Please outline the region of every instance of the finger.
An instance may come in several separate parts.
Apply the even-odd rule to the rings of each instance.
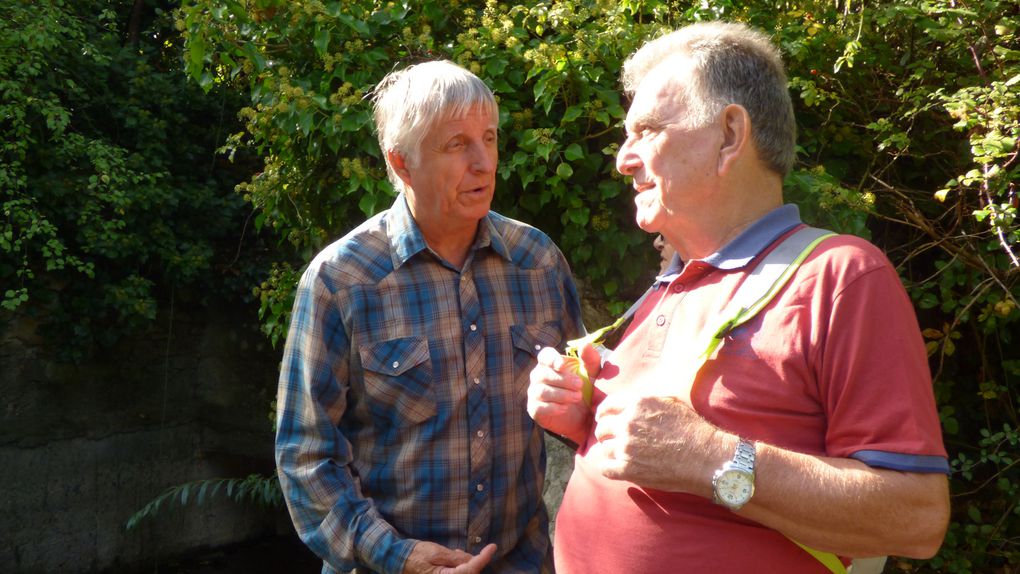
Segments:
[[[599,419],[597,417],[594,431],[594,435],[597,442],[602,443],[613,439],[617,436],[613,428],[613,418],[610,416],[606,416]]]
[[[529,393],[533,388],[535,393],[545,392],[547,388],[555,389],[580,390],[582,385],[580,377],[575,373],[568,372],[564,373],[558,372],[547,366],[539,364],[530,372],[530,382]]]
[[[496,544],[489,544],[481,550],[478,555],[474,556],[471,560],[464,564],[460,565],[452,571],[452,574],[479,574],[485,566],[489,564],[497,549]]]
[[[609,395],[600,403],[595,411],[594,417],[597,424],[605,419],[621,414],[630,404],[629,403],[634,400],[634,396],[629,396],[625,393],[614,393]]]
[[[544,380],[535,380],[529,385],[528,394],[529,398],[544,403],[559,403],[570,402],[580,397],[582,384],[579,378],[575,377],[562,377],[556,376],[556,378]]]
[[[580,355],[587,371],[591,376],[595,376],[600,372],[601,368],[602,358],[598,351],[589,343],[585,343],[581,350]]]
[[[609,449],[605,449],[604,455],[598,459],[599,471],[604,477],[613,480],[625,480],[630,476],[626,474],[626,461],[616,459],[612,454]]]
[[[546,347],[541,349],[537,357],[538,364],[544,365],[554,370],[558,371],[562,366],[563,362],[563,358],[557,350],[551,347]]]

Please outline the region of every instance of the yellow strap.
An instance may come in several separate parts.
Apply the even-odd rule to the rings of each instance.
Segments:
[[[835,554],[828,552],[819,551],[811,548],[791,539],[795,544],[811,555],[829,570],[835,574],[847,574],[847,568]]]

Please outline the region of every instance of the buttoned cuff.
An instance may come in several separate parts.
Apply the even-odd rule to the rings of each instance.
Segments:
[[[362,534],[359,546],[363,555],[360,561],[366,564],[375,571],[384,574],[401,574],[407,559],[410,555],[417,541],[400,537],[385,521],[379,521]]]

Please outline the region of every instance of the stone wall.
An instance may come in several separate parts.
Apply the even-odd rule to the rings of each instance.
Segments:
[[[254,327],[250,312],[220,308],[215,312],[179,312],[146,334],[85,365],[61,364],[44,348],[32,320],[21,318],[3,325],[0,340],[0,504],[0,573],[129,571],[156,566],[167,559],[202,548],[234,543],[279,532],[288,526],[283,509],[267,510],[218,498],[201,505],[168,506],[130,532],[125,529],[126,519],[167,487],[201,479],[272,472],[272,428],[268,417],[274,393],[279,353],[270,348]]]

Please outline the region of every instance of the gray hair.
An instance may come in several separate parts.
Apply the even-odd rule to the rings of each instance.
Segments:
[[[390,73],[379,82],[372,94],[377,135],[384,157],[390,149],[400,154],[410,165],[415,166],[419,162],[422,142],[431,129],[444,120],[463,118],[473,107],[480,106],[493,114],[494,119],[498,121],[498,105],[491,90],[473,73],[447,60],[420,63]],[[389,179],[399,191],[405,186],[386,158]]]
[[[768,167],[782,176],[791,170],[795,160],[796,126],[784,68],[779,51],[764,33],[739,23],[705,22],[690,25],[646,43],[624,63],[622,78],[625,91],[632,94],[648,73],[675,73],[687,66],[690,71],[690,84],[685,87],[683,98],[690,115],[686,120],[695,128],[713,121],[728,104],[739,104],[749,112],[752,128],[752,140],[759,154]]]

